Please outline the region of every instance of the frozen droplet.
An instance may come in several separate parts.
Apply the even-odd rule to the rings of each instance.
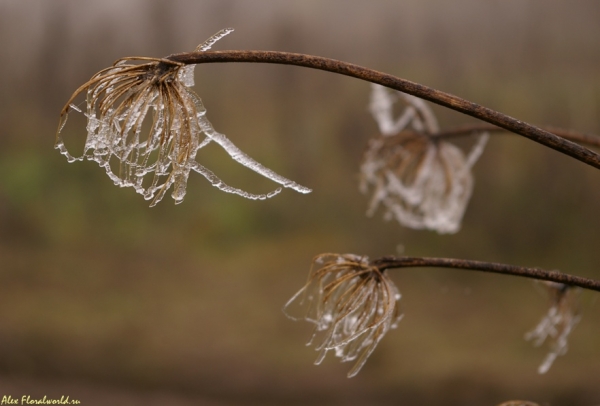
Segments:
[[[74,104],[70,104],[69,107],[74,110],[80,113],[82,112],[82,111],[79,107]]]
[[[273,191],[268,193],[267,196],[267,198],[269,198],[273,197],[278,194],[282,191],[282,188],[277,188],[277,189]]]
[[[74,157],[70,155],[63,142],[62,138],[58,137],[55,143],[55,149],[58,149],[60,153],[66,157],[68,163],[72,163],[76,161],[82,161],[84,157]]]
[[[180,69],[178,73],[178,77],[182,84],[187,87],[193,87],[195,83],[194,80],[194,71],[195,65],[188,65],[181,68]]]
[[[206,51],[210,49],[215,43],[221,39],[234,31],[234,29],[232,28],[225,28],[213,35],[201,44],[196,48],[196,51]]]

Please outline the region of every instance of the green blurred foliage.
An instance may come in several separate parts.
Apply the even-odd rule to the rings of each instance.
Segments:
[[[457,257],[544,267],[600,279],[599,172],[512,134],[494,135],[475,171],[476,187],[460,233],[451,236],[407,230],[394,223],[364,216],[368,199],[357,191],[358,165],[369,136],[378,131],[366,108],[370,86],[351,79],[294,67],[241,64],[199,66],[196,70],[196,89],[206,105],[210,121],[253,158],[287,177],[314,189],[308,196],[286,191],[269,201],[254,202],[220,192],[192,173],[184,203],[175,207],[169,197],[153,208],[132,190],[116,188],[95,162],[68,163],[52,148],[59,111],[72,92],[96,71],[127,55],[161,56],[190,49],[221,28],[233,26],[237,31],[217,44],[216,49],[268,49],[310,53],[358,63],[447,91],[530,122],[600,134],[600,4],[595,2],[525,1],[374,1],[161,1],[93,2],[0,0],[0,36],[5,54],[0,70],[0,320],[0,395],[16,388],[60,388],[81,394],[83,405],[102,404],[100,394],[124,388],[111,402],[148,399],[148,393],[166,391],[170,404],[282,404],[494,404],[517,397],[553,404],[589,404],[600,401],[600,364],[598,300],[584,292],[584,317],[571,336],[569,354],[558,359],[546,377],[535,372],[545,353],[521,339],[546,311],[545,299],[526,280],[445,270],[405,270],[395,273],[406,315],[398,330],[389,332],[357,378],[345,379],[346,366],[328,358],[321,367],[313,367],[314,351],[304,346],[311,327],[286,320],[279,309],[305,281],[312,256],[324,252],[350,252],[374,257],[389,254]],[[229,184],[260,194],[274,185],[232,161],[217,147],[203,150],[199,159]],[[435,107],[442,125],[467,124],[473,120]],[[83,143],[84,124],[73,120],[66,134],[74,144]]]

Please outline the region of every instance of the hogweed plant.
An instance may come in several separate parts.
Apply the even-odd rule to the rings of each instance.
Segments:
[[[382,136],[370,139],[360,170],[361,179],[360,188],[363,193],[368,193],[370,187],[374,188],[367,213],[371,217],[381,203],[387,209],[384,216],[387,220],[394,218],[401,224],[410,228],[435,230],[440,233],[453,233],[457,232],[473,189],[473,177],[470,170],[482,153],[489,136],[486,131],[481,134],[478,141],[466,157],[460,149],[449,142],[436,137],[439,132],[439,126],[432,111],[423,100],[399,92],[391,93],[384,87],[373,83],[370,110],[378,124]],[[393,119],[393,107],[397,99],[403,99],[408,105],[397,119]]]
[[[538,369],[539,374],[546,373],[550,368],[557,357],[566,353],[568,348],[567,338],[580,319],[579,299],[580,289],[571,287],[562,283],[548,282],[543,282],[548,294],[550,301],[550,308],[546,314],[534,329],[525,334],[525,339],[533,341],[535,346],[541,346],[549,337],[550,345],[550,350],[546,357]]]
[[[206,110],[201,100],[191,88],[194,84],[194,66],[163,58],[128,57],[117,60],[111,67],[101,70],[74,93],[63,109],[55,146],[71,162],[85,158],[96,162],[105,169],[114,184],[123,187],[132,187],[154,206],[162,199],[169,188],[173,186],[172,197],[176,204],[183,201],[190,171],[194,170],[202,175],[214,186],[226,192],[237,194],[250,199],[265,199],[280,193],[281,187],[267,194],[256,195],[227,185],[212,172],[195,160],[196,153],[212,141],[221,146],[234,160],[277,183],[302,193],[309,193],[309,189],[279,175],[255,161],[239,149],[224,135],[216,131],[206,117]],[[75,158],[67,151],[61,135],[70,110],[82,111],[72,103],[81,92],[86,92],[87,138],[82,156]],[[206,52],[218,40],[230,33],[233,29],[223,29],[196,48],[195,52]],[[147,134],[143,133],[145,120],[150,129]]]
[[[452,234],[458,231],[473,188],[472,167],[481,155],[490,133],[513,132],[600,169],[600,155],[582,145],[600,147],[600,137],[556,128],[540,128],[450,94],[391,75],[349,63],[316,56],[274,51],[209,51],[213,44],[233,30],[228,28],[209,38],[191,53],[174,54],[163,58],[137,57],[123,58],[99,72],[74,92],[62,110],[55,146],[71,162],[85,159],[98,162],[117,186],[132,187],[155,206],[173,186],[172,196],[177,204],[183,200],[190,171],[198,172],[220,190],[252,199],[264,199],[279,193],[279,188],[268,194],[253,194],[227,185],[195,159],[197,151],[213,142],[224,149],[233,160],[285,187],[304,193],[310,190],[266,168],[241,151],[224,135],[217,132],[206,117],[206,109],[192,88],[195,64],[205,63],[245,62],[283,64],[317,69],[352,77],[373,83],[370,108],[382,134],[370,140],[360,170],[362,192],[372,192],[367,215],[371,215],[382,205],[387,217],[396,219],[403,226]],[[391,269],[422,267],[452,268],[525,277],[545,282],[551,294],[551,308],[539,325],[525,336],[538,346],[550,337],[551,349],[538,371],[544,374],[558,356],[566,353],[568,336],[581,317],[575,300],[580,288],[600,291],[600,281],[559,272],[504,264],[460,259],[424,257],[385,257],[369,260],[367,256],[351,254],[322,254],[315,257],[306,285],[291,298],[284,310],[290,317],[314,324],[310,342],[319,352],[317,364],[331,351],[343,361],[356,361],[347,376],[356,375],[385,334],[403,318],[398,307],[400,293],[388,275]],[[67,151],[61,135],[70,110],[83,113],[87,119],[87,137],[82,155],[77,157]],[[441,130],[426,100],[481,120],[486,123]],[[450,142],[451,138],[475,134],[479,138],[467,154]],[[399,100],[406,106],[397,119],[393,115],[393,106]],[[85,112],[74,102],[81,93],[86,93]]]
[[[313,334],[307,345],[314,345],[319,354],[315,364],[320,364],[329,350],[334,350],[336,356],[344,362],[357,360],[347,376],[352,377],[358,373],[379,342],[390,328],[395,328],[402,317],[397,305],[401,296],[394,284],[385,272],[370,264],[367,257],[361,257],[351,254],[320,254],[313,261],[313,265],[306,285],[292,297],[284,307],[285,314],[293,320],[305,320],[315,325]],[[295,307],[305,308],[301,316],[294,316]]]

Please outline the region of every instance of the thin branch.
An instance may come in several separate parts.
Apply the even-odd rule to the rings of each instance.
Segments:
[[[328,58],[302,54],[272,51],[206,51],[202,52],[183,53],[170,55],[166,59],[186,64],[242,62],[281,64],[292,65],[322,70],[353,77],[374,83],[412,95],[482,120],[526,137],[532,140],[570,156],[600,170],[600,155],[588,149],[542,129],[488,108],[450,94],[391,75],[357,65]]]
[[[434,134],[433,137],[448,138],[463,136],[475,133],[479,133],[483,132],[494,133],[506,132],[507,130],[491,124],[485,123],[477,123],[475,124],[469,124],[447,129]],[[539,128],[574,142],[594,147],[600,147],[600,136],[594,134],[586,133],[554,127],[543,126]]]
[[[551,271],[538,268],[532,268],[496,263],[471,260],[444,258],[416,257],[384,257],[371,261],[371,264],[377,267],[381,270],[396,268],[415,267],[436,267],[451,268],[496,273],[531,278],[539,280],[545,280],[596,291],[600,291],[600,280],[596,280],[563,273],[556,271]]]

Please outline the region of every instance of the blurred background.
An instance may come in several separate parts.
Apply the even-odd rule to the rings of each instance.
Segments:
[[[451,270],[420,269],[393,271],[405,316],[398,329],[387,334],[358,376],[347,380],[348,366],[330,355],[320,367],[312,365],[317,353],[305,344],[312,327],[289,320],[280,312],[284,303],[304,284],[313,255],[325,252],[354,253],[374,257],[390,254],[457,257],[542,267],[600,279],[600,172],[514,134],[493,135],[475,170],[476,186],[460,232],[452,236],[406,229],[381,217],[365,218],[368,198],[358,192],[358,169],[362,151],[377,128],[367,109],[370,85],[350,78],[296,67],[244,64],[213,64],[196,67],[196,90],[203,99],[213,126],[266,167],[315,190],[306,196],[288,190],[265,202],[250,201],[218,191],[196,174],[191,175],[184,204],[174,206],[169,196],[154,209],[131,189],[116,189],[103,170],[91,162],[69,163],[52,147],[60,110],[73,91],[93,74],[123,56],[160,56],[191,50],[222,27],[237,29],[214,49],[268,49],[321,55],[367,66],[455,94],[529,122],[600,134],[600,2],[555,0],[359,1],[338,0],[88,1],[0,0],[0,89],[0,395],[69,396],[86,405],[235,405],[239,404],[458,405],[494,405],[513,398],[528,399],[544,405],[600,405],[600,305],[597,294],[581,293],[583,318],[570,337],[570,350],[544,375],[536,374],[548,348],[534,348],[522,335],[536,325],[548,308],[547,298],[529,280]],[[273,184],[228,159],[217,147],[204,149],[199,159],[229,184],[258,194],[273,190]],[[434,106],[442,127],[471,123],[475,120]],[[84,142],[85,127],[69,128],[69,137]]]

